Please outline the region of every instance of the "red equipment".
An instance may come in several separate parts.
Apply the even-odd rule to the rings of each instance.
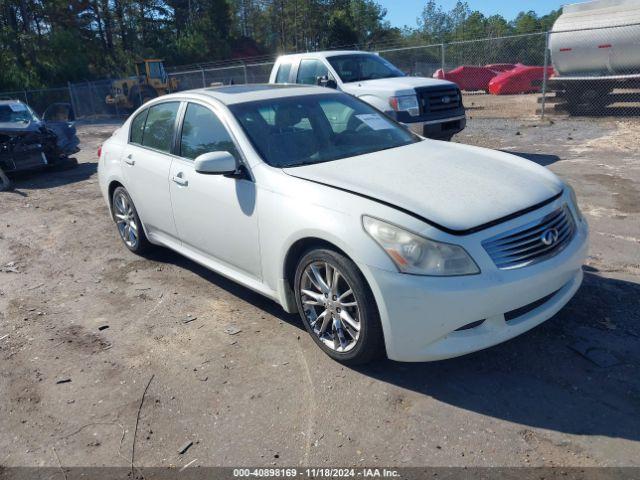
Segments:
[[[503,72],[511,70],[522,64],[499,63],[498,63],[494,64],[491,64],[485,65],[485,67],[495,72]]]
[[[504,72],[494,77],[489,83],[489,93],[496,95],[502,95],[528,93],[535,93],[541,91],[544,75],[544,67],[521,65],[512,70]],[[554,72],[553,67],[548,67],[547,72],[549,78]]]
[[[461,90],[470,91],[477,91],[479,90],[488,91],[490,80],[498,74],[487,67],[469,66],[461,66],[447,72],[439,69],[434,73],[433,78],[448,80],[457,84]]]

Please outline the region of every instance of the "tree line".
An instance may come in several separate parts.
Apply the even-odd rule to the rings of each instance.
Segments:
[[[167,65],[182,65],[287,52],[343,47],[365,49],[431,43],[544,31],[549,29],[560,12],[556,11],[540,17],[534,12],[522,12],[511,22],[499,15],[487,16],[471,10],[466,2],[460,0],[452,10],[446,12],[433,0],[427,1],[422,11],[417,13],[417,26],[393,27],[386,18],[387,12],[376,0],[0,0],[0,91],[64,85],[69,82],[133,74],[133,61],[143,58],[163,58]]]

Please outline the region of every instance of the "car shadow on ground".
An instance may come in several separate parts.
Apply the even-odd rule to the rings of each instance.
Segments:
[[[89,178],[97,172],[97,163],[93,162],[85,162],[87,163],[71,164],[60,169],[48,169],[46,168],[9,174],[12,184],[8,191],[20,194],[26,196],[23,191],[30,190],[36,190],[53,188],[84,181]]]
[[[298,328],[304,331],[304,327],[297,314],[288,314],[283,310],[281,306],[268,298],[200,265],[197,263],[171,250],[162,247],[158,247],[150,250],[145,256],[148,260],[169,264],[191,271],[205,280],[214,284],[234,296],[264,311],[269,314]]]
[[[529,160],[538,164],[545,167],[555,163],[561,160],[559,156],[555,155],[547,154],[532,153],[522,152],[507,150],[501,150],[502,152],[507,153],[518,156],[527,160]]]
[[[580,290],[564,309],[542,325],[510,341],[476,353],[445,361],[418,363],[405,363],[383,360],[353,370],[361,374],[423,395],[462,409],[531,427],[579,435],[595,435],[640,440],[640,367],[640,284],[602,277],[595,268],[585,267],[585,280]],[[287,314],[276,303],[209,270],[167,249],[159,248],[147,256],[150,260],[172,264],[191,271],[235,296],[300,329],[305,330],[297,314]]]
[[[640,404],[640,284],[606,278],[586,269],[584,284],[569,304],[550,320],[520,337],[486,350],[454,359],[430,363],[404,364],[384,360],[358,370],[363,374],[433,398],[459,408],[526,426],[579,435],[591,435],[640,440],[640,418],[637,414]]]

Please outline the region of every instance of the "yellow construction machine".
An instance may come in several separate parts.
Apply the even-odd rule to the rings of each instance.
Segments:
[[[164,68],[163,60],[157,59],[146,59],[135,63],[136,72],[136,76],[116,80],[112,81],[111,94],[106,97],[106,103],[124,109],[135,109],[149,100],[174,91],[178,90],[178,80],[175,78],[169,78]]]

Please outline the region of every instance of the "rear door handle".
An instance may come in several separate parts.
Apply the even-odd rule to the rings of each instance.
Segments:
[[[124,160],[125,163],[132,166],[135,165],[135,160],[133,160],[132,155],[133,154],[130,154],[126,156]]]
[[[181,173],[172,177],[172,181],[177,184],[181,186],[187,186],[189,181],[181,176],[182,175]]]

